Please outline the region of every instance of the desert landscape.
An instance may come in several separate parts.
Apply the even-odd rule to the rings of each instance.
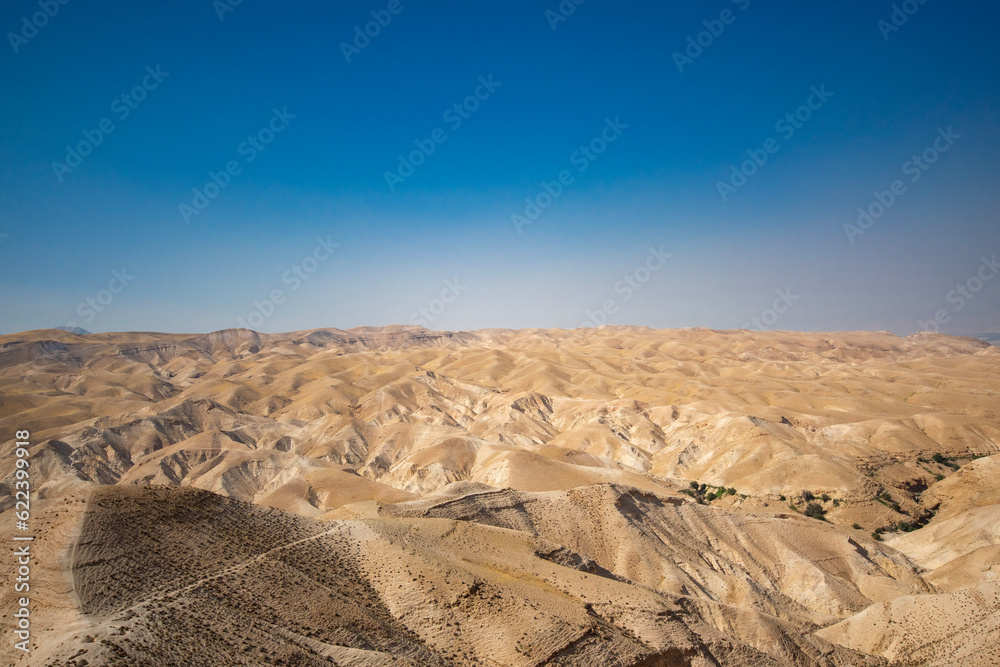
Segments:
[[[1000,349],[975,339],[934,334],[758,332],[628,327],[440,332],[410,326],[270,334],[234,329],[203,335],[34,331],[0,336],[0,421],[6,434],[30,430],[32,553],[30,654],[3,644],[3,664],[61,667],[155,665],[643,665],[997,665],[1000,657]],[[4,437],[0,537],[16,545],[14,438]],[[8,637],[17,625],[14,548],[5,557],[1,623]]]
[[[901,0],[874,2],[641,2],[197,1],[114,3],[26,0],[0,3],[5,53],[0,79],[0,543],[0,667],[1000,667],[1000,38],[1000,2]]]

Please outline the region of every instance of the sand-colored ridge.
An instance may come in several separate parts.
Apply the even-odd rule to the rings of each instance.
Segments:
[[[446,332],[399,325],[265,334],[237,328],[205,334],[26,332],[0,337],[0,428],[31,430],[32,511],[39,527],[38,648],[31,656],[0,652],[18,665],[192,664],[195,655],[218,664],[663,665],[814,665],[949,664],[919,639],[934,638],[969,664],[990,664],[989,633],[996,630],[992,588],[1000,571],[997,466],[1000,459],[1000,353],[976,339],[929,334],[900,337],[884,332],[801,333],[602,327],[596,329]],[[8,441],[0,447],[0,531],[12,526],[14,469]],[[976,610],[978,625],[955,620],[965,610]]]
[[[955,592],[923,596],[904,596],[890,602],[875,605],[854,617],[820,631],[815,634],[839,645],[886,658],[894,665],[924,665],[931,667],[950,665],[988,666],[1000,664],[1000,595],[1000,582],[985,582],[977,586]]]

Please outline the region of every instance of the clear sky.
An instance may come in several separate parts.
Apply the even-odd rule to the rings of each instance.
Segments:
[[[1000,332],[1000,164],[1000,5],[994,1],[728,0],[676,3],[546,0],[521,2],[401,0],[271,3],[260,0],[205,0],[159,3],[10,0],[0,10],[0,281],[0,332],[74,324],[92,331],[139,330],[199,332],[242,325],[265,331],[419,323],[434,329],[570,327],[603,323],[682,327],[913,331],[930,328],[952,333]]]

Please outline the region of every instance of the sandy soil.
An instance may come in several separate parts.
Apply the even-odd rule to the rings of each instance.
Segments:
[[[268,335],[235,329],[203,335],[139,333],[80,335],[50,330],[0,336],[0,424],[5,432],[30,428],[34,542],[32,654],[0,645],[0,660],[25,665],[352,664],[529,665],[878,665],[997,665],[997,588],[1000,569],[1000,349],[963,337],[858,332],[819,334],[608,327],[592,330],[437,332],[399,326]],[[0,459],[0,538],[9,541],[13,527],[13,442],[6,441]],[[15,592],[7,585],[0,594],[0,626],[11,627]],[[7,558],[0,575],[11,584],[15,565]]]

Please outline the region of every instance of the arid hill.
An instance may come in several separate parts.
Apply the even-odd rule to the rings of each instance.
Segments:
[[[5,433],[31,430],[33,652],[0,647],[0,660],[20,665],[622,665],[994,665],[1000,661],[1000,349],[970,338],[861,332],[821,334],[605,327],[591,330],[490,330],[450,333],[400,326],[274,334],[232,329],[205,335],[135,333],[82,335],[55,329],[0,336],[0,422]],[[0,538],[9,541],[14,528],[14,458],[9,437],[0,456]],[[0,623],[10,628],[16,593],[7,585],[0,596]]]

